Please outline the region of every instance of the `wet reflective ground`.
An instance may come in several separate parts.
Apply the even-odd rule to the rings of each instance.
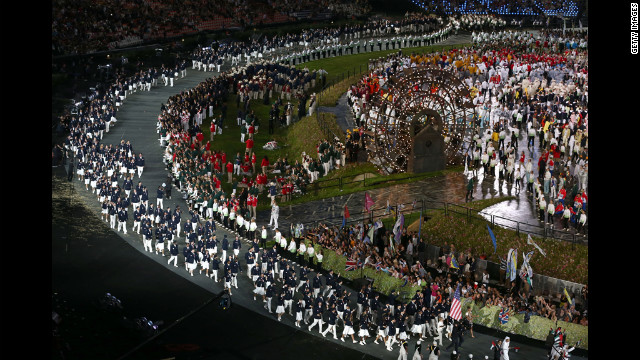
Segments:
[[[486,176],[480,171],[475,179],[473,200],[483,200],[513,195],[517,199],[502,202],[484,209],[482,213],[486,219],[504,227],[529,232],[536,236],[544,236],[571,241],[588,243],[588,237],[574,236],[575,230],[571,225],[569,231],[562,231],[562,223],[556,217],[553,228],[538,220],[537,206],[531,194],[524,189],[491,176]],[[374,209],[383,208],[389,205],[393,207],[403,204],[405,213],[411,211],[414,200],[419,204],[424,199],[426,208],[444,208],[444,203],[465,205],[467,176],[460,171],[405,184],[393,185],[386,188],[374,189],[367,191],[375,202]],[[338,224],[342,222],[343,209],[346,204],[351,214],[363,212],[364,207],[365,191],[356,193],[289,206],[281,206],[278,220],[280,229],[288,229],[290,223],[321,221]],[[537,140],[533,152],[528,151],[520,145],[519,151],[525,151],[526,159],[540,157]],[[259,212],[257,222],[269,222],[270,210]],[[374,211],[374,216],[382,215],[384,209]]]

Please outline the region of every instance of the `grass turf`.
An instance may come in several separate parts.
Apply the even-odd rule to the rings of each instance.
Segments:
[[[324,69],[327,73],[326,85],[334,82],[338,82],[343,80],[354,74],[360,74],[368,71],[368,66],[369,60],[384,57],[392,53],[397,53],[400,49],[393,49],[374,52],[369,52],[351,55],[331,57],[312,61],[297,65],[295,66],[300,69],[307,68],[310,70],[315,70]],[[462,44],[458,45],[434,45],[418,47],[409,47],[401,49],[403,54],[419,53],[423,54],[443,50],[441,49],[449,50],[453,48],[460,48],[465,46],[469,46],[472,44]]]
[[[311,117],[305,117],[284,128],[276,121],[273,135],[268,133],[268,121],[270,108],[276,99],[271,98],[268,105],[264,105],[262,99],[251,100],[251,107],[254,111],[259,122],[259,129],[254,138],[254,149],[258,164],[266,154],[272,164],[279,158],[287,158],[291,164],[300,158],[303,151],[315,157],[315,146],[324,136],[315,118],[315,114]],[[373,164],[364,164],[353,164],[334,171],[322,178],[320,184],[309,186],[308,195],[295,198],[283,204],[293,204],[352,193],[359,191],[415,181],[429,177],[440,176],[445,172],[414,174],[403,173],[381,176]],[[297,68],[322,69],[328,72],[326,84],[339,83],[335,86],[325,86],[324,94],[320,96],[320,105],[332,105],[368,68],[369,60],[379,58],[400,50],[394,49],[343,56],[317,60],[298,65]],[[223,134],[215,135],[211,146],[212,150],[224,150],[229,158],[233,158],[236,153],[244,154],[245,144],[240,141],[240,129],[237,123],[237,109],[235,95],[229,95],[227,102],[227,114],[224,121]],[[402,49],[403,53],[427,53],[465,46],[464,45],[436,45]],[[333,114],[324,113],[330,129],[344,141],[344,135],[337,124]],[[379,174],[375,178],[362,181],[353,181],[353,177],[365,173]],[[212,116],[203,121],[202,130],[206,140],[210,137],[209,127]],[[272,140],[277,141],[280,148],[276,150],[264,150],[261,146]],[[268,207],[268,203],[261,197],[258,208],[263,209]],[[291,102],[296,113],[299,100],[292,97]],[[231,192],[231,185],[223,181],[224,191]],[[212,117],[219,117],[221,110],[216,108]],[[319,91],[320,84],[309,92]],[[458,167],[444,171],[459,171]]]

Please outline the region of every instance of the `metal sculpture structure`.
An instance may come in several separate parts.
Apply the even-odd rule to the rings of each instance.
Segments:
[[[443,70],[437,66],[430,65],[404,69],[389,79],[382,90],[372,97],[372,109],[370,113],[369,140],[367,147],[371,160],[388,173],[403,172],[414,172],[412,163],[416,136],[428,128],[431,133],[435,132],[440,134],[444,140],[443,153],[447,165],[454,164],[462,152],[467,149],[472,136],[475,110],[466,84],[449,71]],[[425,146],[429,147],[432,143],[428,140]]]

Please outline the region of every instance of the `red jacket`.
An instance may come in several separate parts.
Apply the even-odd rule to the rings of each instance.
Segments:
[[[265,158],[264,157],[261,163],[261,166],[269,166],[269,161]]]
[[[565,211],[564,210],[564,208],[562,204],[560,203],[559,202],[555,209],[555,213],[557,214],[557,213]]]
[[[254,141],[252,139],[248,139],[246,142],[246,148],[248,149],[252,149],[254,144]]]
[[[564,199],[566,196],[566,191],[563,187],[559,192],[558,194],[558,198],[560,199]]]
[[[228,162],[226,166],[227,170],[227,172],[231,173],[232,171],[233,173],[233,164],[230,162]]]
[[[579,194],[575,196],[574,201],[575,204],[578,204],[578,207],[582,207],[582,198],[580,194]]]

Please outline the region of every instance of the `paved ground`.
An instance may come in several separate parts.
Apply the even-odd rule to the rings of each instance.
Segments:
[[[177,268],[166,264],[168,258],[143,251],[140,237],[136,234],[123,235],[112,230],[96,214],[97,207],[89,200],[87,191],[54,180],[55,185],[53,204],[52,290],[68,301],[67,307],[75,309],[63,314],[63,320],[81,330],[66,332],[65,342],[74,350],[72,359],[118,359],[126,353],[128,359],[171,358],[186,359],[299,359],[301,355],[309,359],[397,359],[398,350],[389,353],[382,345],[376,345],[370,342],[365,346],[320,337],[317,331],[293,327],[293,317],[285,315],[282,322],[262,308],[262,302],[252,300],[250,280],[241,273],[238,280],[239,289],[233,289],[232,306],[229,311],[221,311],[218,301],[209,301],[222,291],[221,283],[216,283],[200,274],[191,277],[184,268],[184,260],[180,257]],[[144,339],[126,328],[115,317],[131,319],[144,316],[151,320],[165,322],[159,329],[167,331],[137,349]],[[489,348],[491,341],[506,335],[495,330],[476,327],[475,338],[466,337],[460,352],[465,356],[472,352],[476,358],[482,355],[490,355]],[[544,359],[546,351],[541,342],[511,336],[522,351],[512,354],[511,359]],[[116,314],[98,310],[97,300],[108,291],[123,302],[123,310]],[[60,168],[54,170],[56,177],[64,177],[64,171]],[[108,347],[104,347],[103,340],[107,335],[111,340]],[[416,340],[409,340],[410,349],[414,348]],[[218,236],[228,232],[219,228]],[[443,350],[443,356],[448,356],[450,351]],[[444,347],[451,343],[444,339]],[[351,290],[351,301],[356,301]]]
[[[122,237],[98,218],[82,197],[84,190],[77,191],[58,179],[64,178],[64,170],[54,168],[52,208],[52,291],[56,294],[53,309],[62,316],[61,329],[64,341],[71,350],[67,352],[66,359],[118,359],[128,353],[127,359],[165,359],[173,357],[177,359],[297,359],[299,353],[310,359],[322,359],[328,356],[337,359],[374,359],[378,357],[347,348],[291,326],[288,316],[282,323],[277,321],[249,299],[246,278],[240,278],[240,289],[233,295],[231,308],[225,311],[220,308],[219,301],[211,301],[221,290],[221,286],[201,275],[190,277],[182,266],[177,269],[166,264],[166,258],[143,252],[138,241],[122,241]],[[132,319],[144,316],[153,321],[163,320],[158,337],[131,352],[146,339],[123,325],[125,317]],[[109,312],[100,309],[97,302],[107,291],[122,301],[123,310]],[[273,349],[288,349],[282,355]],[[53,358],[59,358],[54,351]]]
[[[109,290],[139,313],[152,319],[163,319],[167,326],[205,302],[211,295],[222,290],[221,283],[216,283],[202,275],[190,276],[184,268],[184,260],[179,256],[178,267],[168,266],[166,257],[144,252],[140,235],[131,232],[131,223],[127,235],[109,230],[106,223],[99,220],[89,227],[87,216],[64,211],[58,220],[76,227],[62,226],[54,238],[56,243],[53,255],[53,287],[63,293],[72,293],[85,302]],[[250,280],[241,274],[238,281],[239,289],[234,289],[233,302],[245,315],[237,315],[237,321],[229,323],[230,319],[236,319],[234,310],[213,318],[199,317],[203,314],[214,313],[210,306],[164,334],[152,345],[134,358],[147,358],[166,355],[167,344],[173,342],[183,343],[192,339],[203,352],[196,354],[184,354],[175,358],[262,358],[263,351],[285,348],[279,358],[324,358],[336,356],[340,358],[355,358],[349,354],[338,355],[341,351],[356,350],[361,358],[372,357],[386,359],[397,359],[397,346],[393,353],[386,351],[382,345],[369,344],[365,346],[320,338],[318,333],[295,328],[291,317],[286,315],[281,324],[263,309],[261,302],[252,300]],[[117,143],[123,138],[132,142],[135,151],[145,155],[147,165],[141,179],[151,192],[165,180],[167,174],[161,161],[162,154],[155,129],[156,119],[162,102],[175,93],[191,88],[212,74],[189,70],[187,78],[177,80],[175,87],[155,87],[152,91],[132,94],[118,113],[118,124],[103,139],[103,143]],[[386,203],[385,195],[399,201],[406,201],[392,194],[400,191],[407,195],[406,203],[430,185],[429,194],[448,201],[464,198],[464,186],[457,174],[451,174],[426,183],[415,183],[371,192],[377,204]],[[74,188],[59,189],[56,196],[68,195],[68,207],[83,203],[97,217],[99,207],[95,197],[74,179]],[[463,355],[473,352],[476,358],[487,353],[492,339],[500,335],[491,329],[487,335],[477,334],[475,339],[466,338]],[[523,344],[523,351],[510,357],[516,359],[543,359],[546,352],[537,341],[531,345]],[[321,208],[320,203],[342,204],[345,200],[357,208],[362,201],[362,194],[346,199],[333,199],[300,206]],[[174,198],[165,201],[164,206],[188,208],[175,190]],[[219,228],[217,236],[233,234]],[[280,214],[283,221],[288,216],[284,208]],[[95,237],[90,230],[96,230],[103,237]],[[259,214],[258,223],[264,222],[264,214]],[[63,168],[56,168],[56,172],[60,174]],[[79,240],[76,231],[82,232]],[[240,254],[241,260],[247,247]],[[410,341],[412,350],[415,341]]]

